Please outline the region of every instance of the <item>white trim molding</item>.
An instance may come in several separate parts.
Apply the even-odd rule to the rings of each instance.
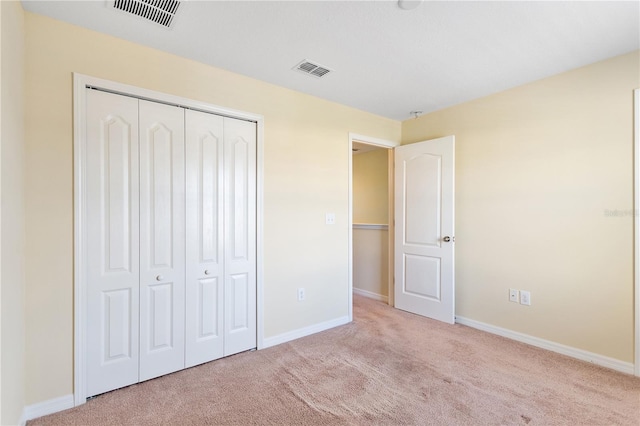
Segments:
[[[348,316],[342,317],[309,326],[267,338],[263,339],[263,348],[267,348],[291,341],[300,338],[304,337],[346,324],[352,321]]]
[[[362,135],[354,133],[349,133],[350,142],[358,142],[379,147],[391,149],[396,147],[400,145],[400,143],[383,139]]]
[[[380,147],[388,149],[392,151],[395,147],[400,146],[400,142],[391,141],[350,132],[348,135],[348,222],[348,317],[349,321],[353,321],[353,224],[353,150],[353,141]],[[390,289],[392,284],[393,268],[393,258],[391,254],[393,250],[393,235],[391,231],[389,234],[389,283]],[[392,169],[389,173],[390,192],[392,189]],[[394,206],[389,205],[391,212]]]
[[[176,96],[80,74],[73,73],[74,159],[74,384],[73,405],[80,405],[86,403],[86,355],[84,350],[86,343],[86,294],[83,284],[86,280],[86,241],[85,223],[86,199],[84,183],[86,173],[85,168],[85,140],[86,88],[93,88],[127,96],[159,102],[223,116],[255,122],[257,126],[257,173],[256,238],[257,262],[256,266],[257,304],[257,338],[256,345],[258,349],[264,348],[264,251],[263,247],[264,235],[264,182],[264,116],[231,109]]]
[[[635,318],[635,355],[634,359],[635,365],[634,372],[636,376],[640,376],[640,89],[635,89],[634,92],[634,174],[634,269],[634,284],[635,302],[634,306]]]
[[[22,426],[26,424],[27,421],[75,407],[74,406],[74,394],[69,394],[64,396],[45,401],[28,406],[25,407],[19,424]]]
[[[256,235],[257,239],[256,244],[256,266],[257,292],[256,296],[257,308],[257,350],[264,348],[264,245],[264,139],[264,118],[258,115],[257,126],[257,133],[256,174],[257,184],[256,189],[257,193],[256,208]]]
[[[386,303],[388,303],[388,296],[386,296],[379,294],[366,290],[354,287],[353,289],[353,293],[356,294],[372,299]]]
[[[463,317],[456,316],[455,323],[463,325],[504,337],[527,344],[564,355],[580,360],[589,362],[597,365],[628,374],[634,374],[634,364],[586,351],[543,339],[488,324]]]

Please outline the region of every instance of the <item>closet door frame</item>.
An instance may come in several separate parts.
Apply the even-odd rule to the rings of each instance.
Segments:
[[[87,278],[86,263],[87,258],[86,199],[86,95],[88,87],[113,93],[186,108],[256,123],[256,290],[257,349],[264,348],[264,340],[263,245],[263,228],[264,206],[263,198],[264,116],[231,109],[202,102],[76,73],[73,73],[74,141],[74,356],[74,407],[84,404],[87,398],[86,365],[86,355],[85,351],[87,340],[86,332],[87,308],[86,282]]]

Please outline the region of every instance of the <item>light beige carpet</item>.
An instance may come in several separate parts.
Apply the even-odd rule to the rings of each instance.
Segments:
[[[79,407],[32,421],[28,425],[263,425],[520,425],[640,425],[640,379],[458,325],[451,326],[393,309],[382,303],[354,296],[354,323],[261,351],[244,353],[99,396]]]

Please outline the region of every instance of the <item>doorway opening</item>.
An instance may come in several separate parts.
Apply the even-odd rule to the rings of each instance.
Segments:
[[[353,319],[352,310],[353,304],[352,297],[354,293],[379,300],[393,306],[393,164],[394,159],[393,150],[399,143],[350,133],[349,138],[349,288],[349,320]]]

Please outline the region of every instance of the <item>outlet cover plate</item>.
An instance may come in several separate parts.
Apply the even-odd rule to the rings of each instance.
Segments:
[[[510,302],[513,302],[518,303],[519,301],[519,290],[515,289],[509,289],[509,298]]]
[[[530,306],[531,304],[531,296],[529,291],[520,291],[520,304]]]
[[[335,213],[326,213],[326,224],[329,225],[334,225],[336,220]]]

